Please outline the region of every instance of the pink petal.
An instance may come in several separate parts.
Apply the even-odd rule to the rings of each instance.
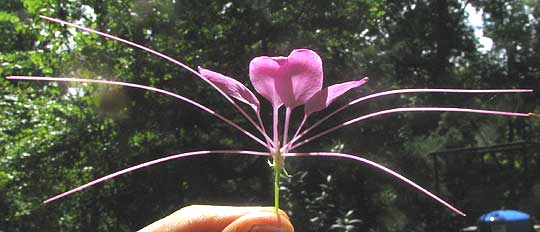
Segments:
[[[313,113],[324,109],[327,107],[339,97],[351,89],[359,87],[366,83],[369,79],[367,77],[360,80],[347,82],[333,85],[321,90],[316,93],[305,103],[304,110],[306,115],[309,115]]]
[[[200,67],[198,67],[199,73],[205,78],[214,84],[225,93],[230,96],[235,98],[249,105],[257,112],[258,112],[260,105],[259,101],[251,91],[241,83],[234,79],[216,72]]]
[[[263,56],[254,58],[250,63],[249,70],[250,79],[256,91],[264,97],[271,102],[274,108],[279,106],[283,103],[281,99],[278,95],[274,83],[276,78],[277,78],[280,67],[279,63],[274,59],[270,57]]]
[[[317,92],[322,89],[323,73],[322,61],[318,54],[313,51],[305,49],[295,49],[291,53],[286,59],[273,59],[280,64],[279,76],[275,80],[276,91],[283,102],[287,107],[292,108],[303,104]]]

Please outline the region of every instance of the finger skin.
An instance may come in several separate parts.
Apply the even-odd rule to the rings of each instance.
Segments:
[[[278,226],[287,232],[294,232],[294,228],[290,222],[288,217],[283,211],[279,210],[279,218],[274,212],[274,207],[243,207],[221,206],[194,205],[183,208],[164,218],[140,230],[140,232],[155,232],[159,231],[174,232],[248,232],[253,226],[257,227],[252,232],[275,231],[280,230],[262,230],[266,227],[260,227],[263,225]]]
[[[248,213],[240,217],[227,226],[222,232],[294,232],[294,228],[288,219],[281,214],[277,216],[274,211],[269,212],[268,211],[264,212],[256,212]]]

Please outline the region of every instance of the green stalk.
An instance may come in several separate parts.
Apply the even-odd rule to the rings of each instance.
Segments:
[[[275,176],[274,187],[274,194],[275,210],[276,216],[279,212],[279,178],[281,170],[281,165],[279,165],[279,162],[277,162],[278,157],[275,157],[273,161],[274,172]],[[276,156],[279,156],[279,154],[276,154]]]
[[[279,211],[279,168],[275,158],[274,160],[274,206],[276,213],[277,215]]]

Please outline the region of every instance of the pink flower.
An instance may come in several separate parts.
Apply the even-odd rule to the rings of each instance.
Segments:
[[[320,57],[316,52],[306,49],[296,49],[292,51],[288,57],[270,57],[264,56],[254,58],[250,63],[250,79],[257,92],[267,99],[274,107],[278,107],[282,104],[291,109],[301,105],[305,105],[305,111],[307,115],[322,110],[334,101],[340,96],[349,90],[360,86],[367,82],[368,78],[334,85],[322,90],[323,82],[323,72],[322,61]]]
[[[273,112],[272,139],[267,132],[260,114],[260,102],[252,91],[237,80],[222,74],[199,67],[197,72],[188,66],[164,54],[124,39],[57,19],[41,16],[44,19],[71,26],[128,44],[165,59],[186,69],[213,87],[221,94],[246,118],[263,138],[259,137],[208,107],[181,95],[152,87],[130,83],[101,80],[70,78],[12,76],[7,78],[13,80],[38,80],[64,82],[84,82],[117,85],[147,90],[173,97],[190,104],[214,116],[239,130],[251,139],[261,145],[265,151],[230,150],[206,151],[192,151],[164,157],[160,159],[147,162],[113,173],[48,199],[43,203],[48,203],[122,174],[135,170],[170,160],[191,156],[214,154],[229,154],[252,155],[272,157],[275,177],[275,199],[276,211],[279,204],[279,185],[278,177],[285,164],[285,157],[321,156],[343,158],[360,162],[382,170],[419,190],[457,213],[461,215],[466,215],[448,203],[405,177],[381,165],[367,159],[355,155],[331,152],[316,152],[296,153],[294,149],[345,126],[357,123],[371,118],[394,113],[417,112],[458,112],[523,117],[538,117],[538,114],[532,114],[475,109],[439,107],[417,107],[388,109],[356,117],[307,138],[303,138],[315,128],[323,123],[334,115],[354,105],[370,99],[388,95],[411,93],[461,93],[468,94],[533,92],[529,89],[501,89],[479,90],[447,89],[404,89],[381,92],[361,97],[342,106],[314,123],[308,128],[303,130],[304,125],[312,114],[325,109],[339,97],[350,90],[361,86],[367,82],[367,77],[323,88],[323,67],[321,58],[316,52],[306,49],[297,49],[292,51],[288,57],[273,57],[263,56],[254,58],[249,65],[249,73],[250,79],[256,91],[272,104]],[[291,112],[297,107],[304,105],[304,118],[289,141],[288,137]],[[235,99],[246,104],[253,109],[256,120],[235,103]],[[285,108],[284,124],[280,123],[279,110],[283,104]],[[279,125],[283,125],[283,132],[279,133]],[[278,141],[281,135],[282,142]]]
[[[257,57],[252,60],[250,64],[250,78],[256,90],[263,96],[272,103],[274,107],[278,106],[282,103],[287,107],[292,109],[297,106],[302,105],[316,93],[321,90],[323,82],[323,72],[322,61],[318,54],[313,51],[305,49],[297,49],[292,51],[288,57]]]

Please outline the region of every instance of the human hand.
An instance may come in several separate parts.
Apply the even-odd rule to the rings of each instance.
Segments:
[[[160,231],[173,232],[294,232],[294,228],[285,212],[281,211],[276,215],[273,207],[244,207],[222,206],[192,205],[181,209],[166,217],[153,223],[142,229],[138,232],[156,232]]]

